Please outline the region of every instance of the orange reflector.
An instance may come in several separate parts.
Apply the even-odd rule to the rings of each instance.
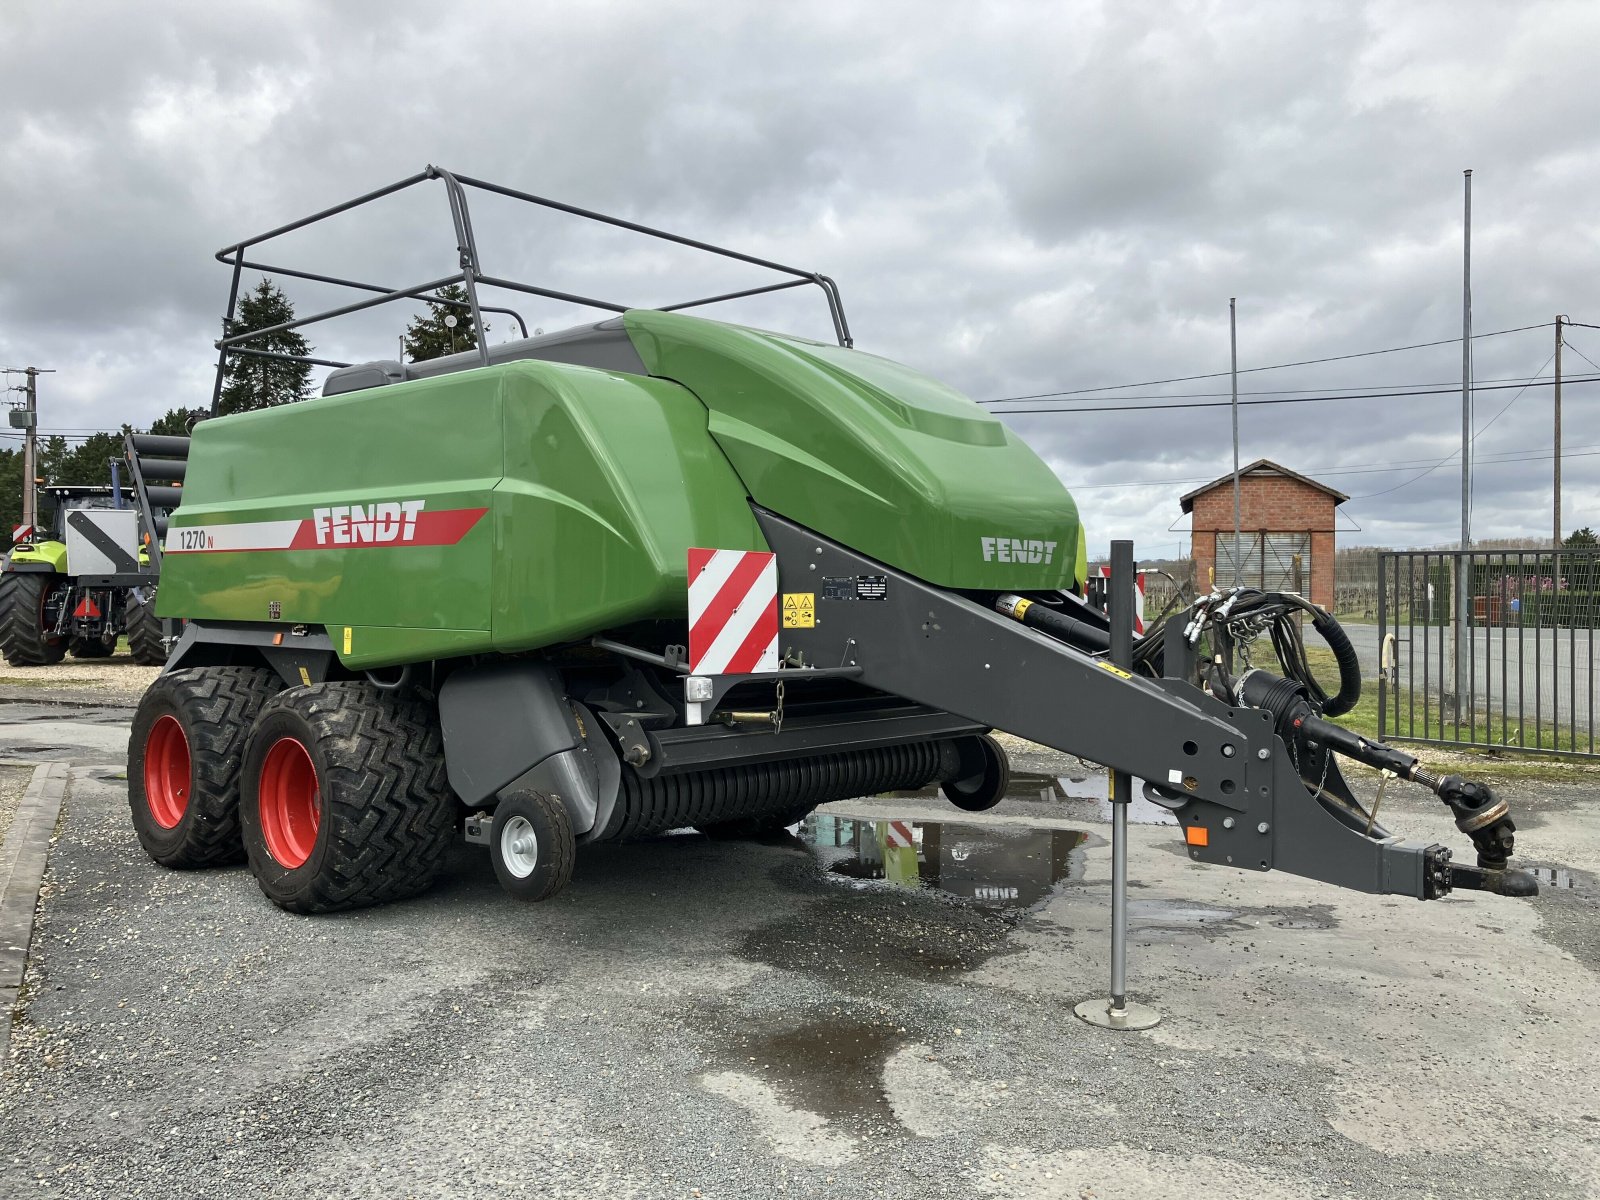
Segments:
[[[283,633],[279,632],[274,635],[272,644],[275,646],[281,646],[283,641]]]
[[[1198,846],[1209,846],[1209,832],[1206,827],[1196,825],[1185,827],[1185,839],[1189,845]]]

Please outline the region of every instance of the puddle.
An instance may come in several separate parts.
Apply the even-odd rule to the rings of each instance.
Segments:
[[[1584,887],[1570,869],[1559,867],[1523,867],[1526,871],[1537,879],[1541,889],[1554,889],[1558,890],[1577,889]]]
[[[794,1029],[735,1038],[726,1046],[733,1068],[768,1079],[792,1104],[826,1118],[885,1125],[897,1124],[883,1085],[883,1064],[910,1037],[895,1025],[840,1021],[809,1023]]]
[[[1136,899],[1129,902],[1129,919],[1130,935],[1144,941],[1164,941],[1193,936],[1212,937],[1241,931],[1248,927],[1240,918],[1239,912],[1178,900]]]
[[[810,847],[820,866],[832,876],[910,889],[943,892],[987,909],[1028,909],[1046,899],[1060,881],[1082,878],[1090,835],[1083,831],[909,819],[866,820],[813,813],[795,830],[798,837]]]
[[[1069,817],[1093,814],[1094,819],[1109,822],[1112,818],[1112,806],[1108,796],[1109,776],[1105,771],[1050,778],[1067,804],[1064,815]],[[1144,798],[1142,791],[1144,780],[1134,777],[1131,788],[1132,799],[1128,807],[1128,819],[1132,824],[1178,825],[1171,811]]]

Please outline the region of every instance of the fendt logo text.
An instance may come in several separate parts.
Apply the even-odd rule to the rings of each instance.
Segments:
[[[357,504],[314,509],[312,522],[317,545],[410,542],[416,537],[418,515],[424,508],[425,500],[409,500],[397,502],[377,502],[365,506]]]
[[[981,537],[984,562],[995,561],[1011,563],[1051,563],[1057,542],[1044,540]]]

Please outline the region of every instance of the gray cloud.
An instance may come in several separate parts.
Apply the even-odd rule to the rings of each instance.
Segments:
[[[154,6],[20,2],[0,9],[7,68],[0,91],[0,361],[48,364],[45,427],[73,429],[146,421],[173,405],[205,402],[227,273],[210,259],[218,246],[434,162],[829,272],[839,278],[861,346],[917,365],[982,399],[1226,370],[1228,296],[1239,296],[1242,367],[1453,337],[1459,328],[1460,169],[1476,168],[1476,327],[1485,330],[1548,321],[1557,311],[1596,321],[1600,95],[1589,83],[1600,14],[1585,4],[1190,4],[709,6],[689,4],[170,3]],[[1243,451],[1318,472],[1349,493],[1355,541],[1434,544],[1454,536],[1459,480],[1453,463],[1397,489],[1459,444],[1459,400],[1444,396],[1245,408]],[[1176,496],[1229,464],[1227,409],[1072,414],[1007,417],[1075,489],[1096,546],[1123,534],[1162,554],[1178,546]],[[485,203],[478,234],[492,269],[648,303],[748,280],[738,271]],[[329,230],[285,240],[275,255],[389,283],[445,274],[454,260],[437,186]],[[1243,377],[1245,390],[1449,382],[1459,375],[1459,348],[1449,347]],[[1549,459],[1482,464],[1474,517],[1484,537],[1547,529]],[[1566,415],[1568,526],[1600,519],[1600,386],[1572,388]],[[1549,390],[1530,389],[1479,438],[1482,453],[1549,450]],[[1528,378],[1550,354],[1549,329],[1477,342],[1479,378]],[[398,310],[311,334],[324,353],[357,359],[386,353],[405,317]],[[821,305],[796,295],[727,311],[726,316],[826,335]],[[530,323],[549,328],[587,316],[573,308],[522,300]],[[1225,393],[1225,378],[1118,395]],[[1600,334],[1576,329],[1572,344],[1600,362]],[[1516,393],[1481,393],[1480,423]],[[288,289],[303,307],[330,299],[307,284]]]

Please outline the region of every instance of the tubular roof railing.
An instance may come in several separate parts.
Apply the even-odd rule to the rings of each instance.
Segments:
[[[663,311],[676,311],[812,285],[822,290],[839,345],[849,348],[853,343],[838,287],[830,277],[619,218],[445,170],[430,164],[424,171],[221,249],[215,257],[233,270],[222,336],[215,344],[219,353],[211,410],[216,412],[230,356],[248,356],[334,367],[351,365],[333,360],[267,351],[246,344],[272,334],[297,329],[400,300],[419,299],[469,310],[474,330],[482,330],[482,313],[501,313],[515,320],[524,337],[528,336],[527,324],[515,309],[479,303],[478,284],[617,313],[633,308],[654,307]],[[659,306],[630,305],[602,298],[579,295],[484,273],[473,230],[467,192],[469,187],[762,268],[788,277],[778,282]],[[459,271],[430,281],[398,288],[247,259],[246,250],[433,179],[444,183],[459,253]],[[232,334],[228,333],[236,314],[242,273],[246,270],[306,280],[371,294],[365,298],[269,327]],[[440,288],[460,283],[467,298],[459,302],[435,295]],[[490,362],[487,340],[479,336],[478,351],[485,366]]]

